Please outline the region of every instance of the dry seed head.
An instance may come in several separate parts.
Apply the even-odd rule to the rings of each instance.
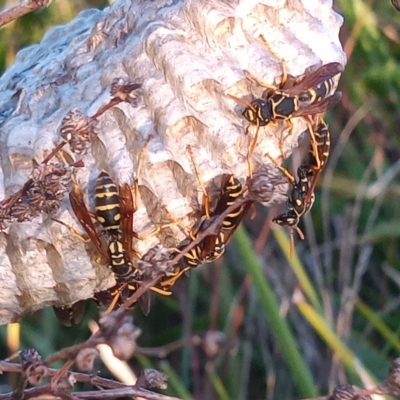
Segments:
[[[389,376],[387,382],[391,385],[400,388],[400,358],[396,358],[392,363],[389,373]]]
[[[102,335],[107,343],[112,349],[114,356],[122,360],[128,360],[133,356],[137,347],[136,340],[141,335],[141,330],[133,325],[133,317],[125,312],[120,310],[117,310],[108,314],[104,313],[101,316],[99,323]]]
[[[111,85],[110,93],[112,97],[119,99],[130,104],[134,107],[137,107],[137,96],[138,94],[137,89],[140,89],[142,85],[139,83],[133,83],[126,79],[120,78],[116,78]]]
[[[33,385],[40,385],[42,378],[48,374],[48,368],[44,365],[42,363],[41,357],[39,353],[34,349],[22,350],[20,355],[22,364],[22,368],[25,373],[29,383]]]
[[[11,215],[10,214],[10,210],[3,206],[0,206],[0,232],[1,232],[7,229],[10,225],[12,221]]]
[[[344,384],[342,385],[338,385],[334,390],[331,396],[329,396],[329,400],[371,400],[371,396],[361,396],[363,397],[358,396],[357,390],[352,385],[348,384]]]
[[[71,151],[76,154],[84,154],[90,146],[90,140],[96,133],[96,127],[97,121],[85,115],[79,109],[75,109],[68,112],[61,122],[60,133],[63,140],[69,143]]]
[[[129,0],[116,0],[109,8],[82,13],[69,24],[50,30],[39,44],[27,49],[0,78],[0,108],[11,110],[4,118],[2,129],[2,193],[12,193],[16,183],[25,181],[23,165],[34,158],[40,159],[62,141],[59,126],[66,139],[71,138],[70,145],[72,151],[81,155],[85,164],[78,176],[89,205],[93,205],[93,183],[99,170],[104,167],[119,183],[132,182],[137,170],[139,153],[150,134],[154,138],[149,144],[138,179],[140,196],[133,229],[143,236],[157,226],[164,206],[178,221],[199,214],[203,206],[192,199],[200,185],[185,147],[190,144],[194,151],[205,185],[210,186],[217,176],[233,174],[244,184],[249,174],[247,156],[254,126],[246,136],[243,131],[248,124],[242,116],[244,106],[228,98],[227,94],[248,99],[259,97],[264,90],[249,82],[243,71],[247,70],[268,84],[281,81],[281,59],[285,59],[289,74],[298,77],[309,67],[337,61],[344,65],[346,60],[338,38],[342,18],[332,10],[332,3],[324,0],[287,2],[265,2],[253,3],[243,0],[234,3],[215,0],[176,0],[173,6],[163,0],[133,2]],[[42,256],[40,244],[30,246],[28,254],[24,241],[36,244],[39,231],[32,229],[12,230],[13,251],[22,256],[12,257],[7,274],[15,277],[15,290],[0,300],[0,323],[8,322],[26,313],[62,301],[61,287],[68,287],[70,303],[90,297],[96,292],[114,284],[111,272],[93,266],[93,258],[87,247],[66,230],[60,236],[58,227],[46,227],[48,254],[57,254],[59,261]],[[268,161],[266,155],[279,159],[281,139],[287,134],[287,124],[282,121],[275,126],[261,127],[253,159],[254,173]],[[139,101],[121,103],[101,115],[96,122],[89,118],[110,101],[110,87],[119,78],[142,83]],[[178,226],[170,226],[168,240],[161,234],[135,243],[135,250],[142,255],[159,243],[173,248],[188,236]],[[307,128],[304,119],[293,119],[294,131],[282,145],[287,156],[296,147],[299,134]],[[268,204],[284,200],[279,186],[268,193],[264,202]],[[65,223],[74,224],[67,201],[63,201],[59,213]],[[33,268],[40,267],[54,281],[43,290],[43,282]],[[22,263],[30,280],[27,284],[19,278]],[[269,49],[262,44],[260,34],[268,39]],[[29,260],[33,257],[43,264],[34,266]],[[22,306],[18,300],[21,296],[28,299]],[[192,227],[197,218],[190,218]],[[64,281],[56,282],[61,275]]]
[[[216,355],[220,349],[222,343],[226,342],[226,338],[223,332],[209,330],[204,337],[203,348],[208,357],[212,357]]]
[[[75,374],[70,372],[65,379],[60,379],[57,384],[57,388],[60,389],[70,389],[74,387],[77,381]]]
[[[87,349],[82,349],[77,355],[75,360],[77,368],[81,371],[84,372],[89,372],[93,370],[93,365],[95,360],[98,356],[99,355],[99,351],[95,348],[85,348]]]
[[[154,369],[145,369],[140,372],[138,379],[136,387],[147,388],[155,388],[164,390],[168,387],[167,383],[168,379],[168,375]]]
[[[275,204],[284,202],[287,198],[288,180],[277,167],[270,163],[262,166],[255,172],[252,178],[249,182],[249,197],[255,201],[259,202],[265,206],[271,206]]]
[[[353,386],[348,384],[343,384],[345,385],[338,385],[334,390],[332,394],[329,398],[329,400],[351,400],[355,398],[356,392]]]
[[[10,211],[10,215],[15,221],[20,222],[32,221],[35,218],[40,214],[40,212],[30,204],[27,198],[22,198],[22,199],[12,206],[11,210]]]
[[[176,272],[176,268],[168,265],[167,262],[171,259],[172,255],[171,251],[160,244],[158,244],[152,248],[139,260],[137,260],[136,265],[138,269],[138,273],[143,280],[151,280],[155,278],[160,274],[168,276]]]

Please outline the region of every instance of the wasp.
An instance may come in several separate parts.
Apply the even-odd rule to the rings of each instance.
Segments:
[[[247,106],[243,112],[243,116],[252,124],[256,125],[256,132],[250,150],[250,154],[252,154],[256,145],[259,128],[270,123],[274,123],[278,120],[285,120],[289,127],[289,135],[294,127],[290,119],[297,117],[306,116],[324,113],[338,103],[341,98],[341,92],[336,92],[331,95],[334,85],[334,77],[343,71],[343,67],[340,63],[334,62],[323,65],[315,71],[301,78],[294,80],[292,87],[285,87],[288,77],[285,60],[281,60],[283,73],[278,87],[260,81],[253,75],[249,72],[245,71],[248,78],[254,81],[260,86],[266,88],[261,98],[256,99],[251,102],[228,94],[228,97]],[[260,36],[266,46],[270,47],[262,36]]]
[[[110,304],[122,284],[130,280],[135,271],[131,260],[134,253],[132,246],[132,241],[136,234],[133,230],[133,215],[136,210],[130,186],[126,183],[118,188],[106,171],[101,171],[96,181],[95,198],[95,214],[91,213],[86,206],[80,186],[72,174],[73,188],[69,195],[71,206],[78,220],[102,257],[107,261],[115,276],[117,283],[106,295],[107,290],[94,295],[94,299],[106,306]],[[70,326],[72,318],[79,323],[79,315],[84,312],[79,310],[79,314],[75,309],[75,303],[71,306],[53,307],[57,317],[63,325]],[[94,217],[101,224],[107,237],[107,246],[105,246],[93,221]],[[75,230],[61,221],[55,220],[67,227],[75,234],[84,240]]]
[[[223,221],[218,235],[209,235],[205,237],[202,243],[203,250],[202,254],[207,263],[214,260],[222,255],[225,250],[225,248],[244,217],[249,210],[250,206],[249,202],[246,202],[226,216]],[[229,207],[233,205],[237,199],[241,198],[244,194],[244,188],[237,178],[232,175],[227,179],[222,188],[221,193],[216,206],[210,218],[204,222],[199,231],[203,231],[209,227],[211,223]],[[218,256],[215,258],[212,256]]]
[[[109,311],[115,309],[125,303],[128,298],[132,296],[141,284],[146,281],[161,276],[160,281],[154,286],[150,287],[150,291],[166,296],[173,294],[169,289],[173,286],[180,276],[184,274],[189,268],[182,270],[178,268],[168,266],[168,262],[173,254],[172,251],[159,244],[146,252],[137,262],[137,268],[134,273],[129,282],[118,282],[112,288],[95,293],[94,300],[98,305],[106,306]],[[138,300],[139,304],[144,315],[148,315],[150,311],[152,298],[150,292],[145,292]],[[132,306],[133,307],[137,303],[133,303]]]
[[[262,97],[253,101],[249,104],[242,99],[239,100],[248,106],[244,111],[243,115],[248,121],[259,126],[265,126],[271,122],[278,120],[286,120],[292,129],[292,125],[290,119],[294,117],[305,116],[323,113],[336,104],[341,99],[341,93],[339,92],[329,95],[333,86],[333,78],[344,70],[341,64],[334,62],[322,66],[299,82],[288,88],[283,89],[287,80],[286,71],[282,78],[279,88],[271,88],[271,86],[259,81],[256,77],[247,72],[248,76],[261,86],[267,88]]]
[[[108,311],[111,311],[122,305],[126,300],[128,298],[133,295],[137,288],[132,282],[126,283],[118,283],[112,287],[108,289],[94,293],[93,299],[98,306],[102,305],[106,307]]]
[[[331,144],[329,127],[323,119],[320,116],[313,125],[309,124],[308,133],[309,131],[311,145],[309,150],[307,163],[304,167],[308,169],[310,175],[313,171],[313,177],[315,182],[325,165],[329,157]]]
[[[94,225],[91,214],[88,210],[85,204],[82,191],[77,182],[73,178],[73,188],[70,194],[70,200],[73,211],[92,242],[100,253],[109,263],[110,267],[116,276],[116,280],[126,281],[134,271],[131,259],[133,253],[132,248],[132,241],[135,234],[133,231],[133,215],[136,210],[130,186],[126,183],[118,188],[117,187],[107,172],[103,170],[99,175],[96,182],[95,199],[95,215],[97,220],[102,226],[104,231],[107,235],[107,249],[104,249],[103,243]]]
[[[282,226],[289,226],[291,229],[291,250],[290,254],[292,255],[294,246],[293,230],[296,230],[302,240],[304,240],[304,235],[298,226],[301,217],[309,211],[314,203],[315,197],[314,190],[320,174],[327,161],[330,151],[330,132],[328,126],[322,118],[318,117],[314,125],[309,124],[310,146],[307,162],[298,168],[297,175],[298,181],[284,168],[278,165],[278,167],[288,178],[292,186],[287,203],[288,211],[273,219],[274,222]]]
[[[134,294],[142,282],[140,280],[132,279],[128,282],[119,282],[111,288],[101,291],[95,293],[93,299],[98,306],[103,306],[107,308],[107,312],[112,311],[124,304],[126,300]],[[144,315],[148,315],[150,311],[151,303],[150,293],[146,291],[138,300],[141,309]],[[152,287],[150,289],[164,295],[169,295],[173,293]],[[134,302],[130,308],[133,308],[137,302]]]
[[[99,252],[108,262],[116,278],[116,285],[109,289],[95,293],[94,300],[103,305],[112,310],[124,303],[137,289],[142,282],[149,278],[140,268],[139,262],[145,263],[150,260],[162,264],[169,260],[169,255],[166,251],[162,252],[148,252],[142,257],[133,250],[133,238],[140,240],[146,240],[132,230],[138,195],[138,178],[147,145],[152,137],[150,136],[140,154],[138,163],[137,174],[134,184],[135,196],[133,196],[130,185],[126,184],[117,187],[107,172],[101,171],[96,181],[95,196],[95,211],[94,215],[88,211],[83,198],[83,194],[77,182],[73,180],[73,189],[70,194],[71,206],[76,216]],[[173,294],[167,290],[176,281],[172,280],[178,275],[174,273],[167,279],[163,278],[160,284],[161,288],[155,286],[150,288],[151,290],[164,295]],[[150,302],[149,297],[150,293],[146,293],[138,300],[145,315],[148,315]],[[107,238],[107,246],[106,249],[93,223],[93,216],[100,223]],[[161,227],[159,227],[149,234],[152,236],[158,232]],[[132,263],[134,257],[136,264]]]
[[[184,255],[185,264],[190,268],[194,268],[206,262],[208,263],[214,261],[223,255],[227,244],[243,218],[246,214],[249,208],[247,205],[243,204],[236,210],[227,215],[217,233],[212,235],[208,235],[198,244]],[[205,214],[205,218],[195,233],[190,232],[190,237],[194,239],[203,232],[230,206],[239,198],[244,195],[244,188],[237,178],[232,175],[225,181],[222,187],[220,195],[214,210],[210,213],[210,203],[209,196],[201,178],[201,175],[193,153],[192,148],[188,145],[188,150],[193,162],[197,176],[204,193]],[[177,250],[183,250],[184,245]]]
[[[286,204],[288,208],[287,212],[273,219],[274,222],[282,226],[288,226],[290,229],[291,244],[290,251],[290,256],[293,256],[294,242],[293,231],[296,231],[301,239],[304,240],[304,234],[298,226],[301,217],[309,211],[314,203],[315,197],[314,193],[310,191],[311,181],[308,168],[300,166],[297,172],[297,176],[298,180],[296,181],[294,177],[288,172],[292,178],[289,178],[292,187]]]
[[[70,328],[73,320],[77,325],[82,320],[84,315],[85,309],[85,299],[71,304],[58,307],[53,305],[53,310],[60,323]]]

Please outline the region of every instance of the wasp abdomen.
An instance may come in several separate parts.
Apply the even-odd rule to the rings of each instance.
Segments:
[[[117,187],[107,172],[102,171],[98,177],[96,182],[95,197],[95,203],[96,217],[98,221],[103,227],[105,231],[114,231],[120,229],[120,221],[121,217],[119,196]]]
[[[333,78],[332,78],[325,81],[306,91],[299,95],[299,102],[314,103],[320,101],[321,101],[329,95],[333,90],[334,85],[334,81]]]
[[[123,278],[123,277],[132,273],[132,266],[131,262],[127,258],[126,253],[124,249],[123,243],[121,242],[119,238],[113,237],[115,238],[110,238],[108,245],[109,254],[110,258],[110,265],[113,271],[117,276],[119,278]]]

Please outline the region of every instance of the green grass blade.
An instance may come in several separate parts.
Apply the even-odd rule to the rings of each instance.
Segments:
[[[361,380],[365,382],[378,382],[377,378],[367,370],[356,356],[342,341],[332,330],[324,319],[306,302],[299,299],[296,303],[299,310],[316,332],[339,357],[350,372],[360,377]]]
[[[224,386],[221,380],[213,368],[207,368],[207,373],[214,388],[218,396],[218,399],[223,400],[229,400],[232,398],[227,391]]]
[[[241,258],[245,261],[246,269],[252,278],[254,286],[258,294],[261,305],[270,324],[270,327],[278,343],[284,357],[291,372],[299,393],[303,397],[317,397],[317,391],[308,367],[302,358],[295,340],[287,322],[280,314],[279,310],[279,306],[272,290],[254,253],[253,247],[247,235],[241,226],[236,232],[235,238]]]
[[[322,308],[316,291],[305,270],[303,265],[298,257],[296,252],[294,252],[293,257],[290,257],[290,240],[288,236],[285,232],[283,228],[279,227],[280,228],[273,229],[273,233],[287,260],[291,268],[296,276],[299,283],[304,293],[308,299],[313,305],[317,309],[321,312]]]
[[[356,304],[358,310],[369,322],[386,340],[389,344],[390,343],[397,352],[400,352],[400,341],[398,335],[393,332],[384,322],[382,319],[377,316],[375,312],[371,309],[364,303],[358,300]]]

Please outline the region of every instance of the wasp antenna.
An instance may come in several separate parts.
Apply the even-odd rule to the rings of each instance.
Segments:
[[[253,111],[257,111],[255,109],[249,101],[245,99],[241,98],[239,98],[228,93],[227,92],[227,97],[228,97],[237,102],[246,105],[248,107],[250,107]]]
[[[299,227],[297,225],[295,228],[297,233],[298,233],[299,236],[302,241],[303,239],[304,241],[305,237],[303,233]]]
[[[259,86],[272,91],[276,91],[277,89],[277,87],[273,84],[266,83],[260,80],[253,74],[249,71],[248,70],[244,70],[244,72],[246,76],[249,80],[251,80],[257,84]]]
[[[192,147],[189,145],[187,145],[187,151],[188,151],[192,161],[198,180],[203,192],[205,213],[208,220],[210,217],[210,205],[209,196],[204,184],[200,171],[199,166],[197,163]]]
[[[281,65],[282,71],[282,75],[280,85],[279,85],[281,89],[283,88],[287,81],[287,70],[286,61],[282,58],[273,50],[271,46],[262,34],[260,34],[259,38],[260,38],[264,45],[275,58],[279,60]]]
[[[290,230],[290,250],[289,254],[290,258],[292,258],[294,254],[294,245],[295,247],[294,240],[294,230],[292,227]]]

